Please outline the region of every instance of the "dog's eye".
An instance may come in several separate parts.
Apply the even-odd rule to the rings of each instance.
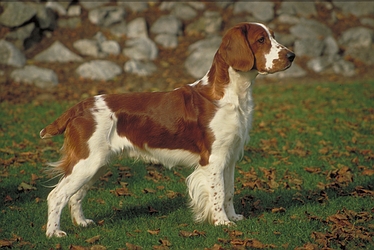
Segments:
[[[264,37],[260,37],[262,38],[258,39],[258,42],[262,44],[263,42],[264,44],[265,38]]]

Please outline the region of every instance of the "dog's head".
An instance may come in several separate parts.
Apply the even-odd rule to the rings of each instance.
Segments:
[[[296,55],[290,50],[276,41],[273,33],[269,28],[262,24],[256,23],[240,23],[227,31],[222,40],[222,43],[218,51],[229,66],[236,70],[246,72],[252,70],[256,70],[261,74],[273,73],[284,70],[290,67]]]

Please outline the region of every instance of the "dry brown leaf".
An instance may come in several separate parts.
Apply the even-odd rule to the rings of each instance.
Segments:
[[[149,188],[145,188],[141,191],[146,194],[149,193],[156,193],[156,190]]]
[[[14,242],[13,240],[4,239],[0,239],[0,247],[2,248],[4,247],[11,248]]]
[[[167,239],[160,239],[159,242],[160,242],[162,246],[171,247],[172,246],[171,242]]]
[[[181,230],[179,233],[179,235],[186,238],[200,236],[205,236],[205,232],[200,232],[196,230],[195,230],[192,232]]]
[[[92,244],[98,241],[99,241],[99,240],[101,236],[100,235],[96,235],[96,236],[90,238],[84,241],[91,244]]]
[[[157,229],[153,230],[148,230],[146,231],[152,235],[158,235],[160,233],[160,229]]]
[[[274,208],[271,210],[273,214],[274,213],[282,213],[286,211],[286,209],[282,207],[278,207],[280,208]]]
[[[127,250],[142,250],[143,248],[139,246],[129,243],[126,243],[126,246]]]
[[[69,248],[69,250],[88,250],[89,248],[81,246],[75,245],[70,245]]]
[[[321,169],[317,167],[306,167],[303,169],[309,173],[321,173]]]
[[[90,247],[90,250],[105,250],[108,248],[102,245],[94,245]]]

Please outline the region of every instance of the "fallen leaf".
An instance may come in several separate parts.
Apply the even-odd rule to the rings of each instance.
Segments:
[[[14,242],[15,241],[4,239],[0,239],[0,247],[2,248],[4,247],[11,248]]]
[[[318,167],[306,167],[303,169],[309,173],[321,173],[321,169]]]
[[[152,207],[150,206],[148,206],[148,211],[151,215],[157,213],[158,213],[158,211]]]
[[[146,231],[152,235],[158,235],[160,233],[160,229],[157,229],[153,230],[148,230]]]
[[[126,245],[127,250],[141,250],[144,249],[140,246],[139,246],[129,243],[124,244]]]
[[[192,231],[194,232],[190,232],[182,230],[179,233],[179,235],[186,238],[200,236],[205,236],[205,232],[200,232],[196,230]]]
[[[282,207],[278,207],[280,208],[274,208],[271,210],[273,214],[274,213],[282,213],[286,211],[286,209]]]
[[[149,188],[145,188],[141,191],[146,194],[149,193],[156,193],[156,190]]]
[[[17,190],[21,192],[25,192],[33,190],[36,190],[36,188],[29,184],[25,182],[22,182],[17,188]]]
[[[171,242],[167,239],[160,239],[159,242],[160,242],[162,246],[171,247],[172,246]]]
[[[99,241],[99,240],[101,236],[99,235],[97,235],[93,237],[86,240],[84,241],[91,244],[92,244],[98,241]]]
[[[75,245],[71,245],[67,248],[70,250],[87,250],[88,248],[81,246]]]
[[[90,247],[90,250],[105,250],[108,248],[102,245],[94,245]]]

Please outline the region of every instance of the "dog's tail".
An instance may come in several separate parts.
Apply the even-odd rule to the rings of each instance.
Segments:
[[[50,138],[56,135],[59,135],[64,133],[70,121],[79,116],[83,116],[85,112],[94,107],[94,98],[89,98],[77,104],[66,111],[59,117],[53,122],[40,131],[40,137],[43,139]]]

